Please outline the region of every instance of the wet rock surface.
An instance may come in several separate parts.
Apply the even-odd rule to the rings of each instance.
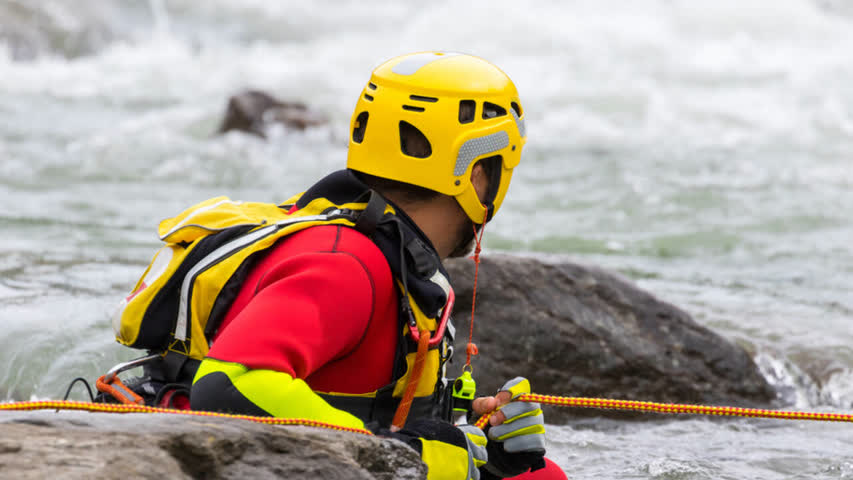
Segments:
[[[529,257],[490,255],[481,258],[479,274],[474,338],[481,352],[472,362],[479,395],[493,394],[503,382],[518,375],[527,376],[535,393],[580,397],[600,397],[661,402],[749,406],[766,406],[776,395],[744,349],[697,323],[685,311],[658,299],[616,274],[562,260],[548,262]],[[457,296],[454,319],[458,332],[455,346],[458,353],[451,371],[457,370],[464,363],[470,316],[474,263],[469,259],[456,259],[446,262]],[[601,410],[550,408],[546,413],[546,422],[555,423],[579,414],[627,416]]]
[[[415,451],[400,442],[360,434],[297,426],[272,426],[242,420],[167,414],[115,414],[49,410],[30,412],[0,412],[0,477],[20,479],[60,478],[65,479],[203,479],[418,479],[426,478],[426,468]]]

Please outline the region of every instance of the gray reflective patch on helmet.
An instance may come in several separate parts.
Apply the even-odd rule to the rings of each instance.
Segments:
[[[422,53],[408,57],[392,67],[392,72],[401,75],[411,75],[424,66],[435,61],[454,56],[459,55],[459,53],[444,53],[440,54],[432,53]]]
[[[509,145],[509,136],[506,131],[501,131],[481,137],[471,139],[465,142],[460,148],[454,170],[454,176],[460,176],[464,174],[470,164],[474,159],[483,155],[501,150]]]
[[[514,119],[517,125],[518,130],[521,137],[526,137],[526,125],[524,120],[520,119],[519,119],[518,115],[515,110],[516,109],[510,109],[512,113]]]

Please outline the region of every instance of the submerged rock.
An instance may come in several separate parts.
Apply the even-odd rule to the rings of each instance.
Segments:
[[[230,97],[224,118],[217,133],[223,133],[233,130],[238,130],[266,138],[267,129],[274,125],[282,125],[288,128],[303,130],[308,127],[321,125],[326,123],[326,119],[316,112],[308,109],[306,105],[296,102],[287,102],[279,100],[264,92],[255,90],[246,90]]]
[[[262,479],[271,478],[306,479],[426,479],[426,468],[415,451],[400,442],[366,435],[300,426],[275,426],[234,419],[164,414],[116,414],[63,411],[39,411],[35,412],[0,412],[0,477],[20,479],[52,478],[75,479],[94,478],[124,480],[130,478],[171,479]]]
[[[548,263],[533,258],[502,255],[482,256],[479,274],[474,338],[482,353],[472,361],[479,395],[492,394],[504,381],[519,375],[528,377],[535,393],[579,397],[600,397],[661,402],[750,406],[767,405],[776,395],[745,350],[695,322],[688,313],[653,296],[613,273],[568,262]],[[469,327],[474,263],[469,259],[457,259],[446,262],[457,296],[455,321],[457,329],[455,368],[463,363]],[[556,408],[546,412],[546,420],[553,423],[578,413],[607,414],[603,411]]]

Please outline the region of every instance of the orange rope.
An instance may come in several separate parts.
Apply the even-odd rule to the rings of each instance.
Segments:
[[[397,431],[403,428],[409,413],[417,388],[419,381],[423,371],[430,338],[430,332],[425,329],[420,331],[420,335],[417,352],[404,394],[392,420],[391,431]]]
[[[849,414],[802,412],[719,406],[675,404],[669,404],[641,401],[605,399],[601,398],[566,397],[534,394],[522,394],[516,400],[557,406],[639,411],[674,414],[691,414],[761,418],[770,418],[790,420],[802,420],[848,422],[853,422],[853,415]],[[494,412],[490,412],[482,416],[475,425],[482,428]]]
[[[244,415],[238,415],[215,412],[183,410],[170,409],[131,404],[101,404],[86,402],[51,400],[49,401],[39,401],[19,402],[0,404],[0,411],[61,410],[72,410],[111,413],[157,413],[226,418],[246,420],[258,423],[277,425],[299,425],[317,427],[363,434],[368,435],[373,435],[369,430],[358,428],[342,426],[308,419],[263,417]]]

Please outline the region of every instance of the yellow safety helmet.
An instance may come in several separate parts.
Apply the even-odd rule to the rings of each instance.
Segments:
[[[391,59],[374,70],[357,103],[351,122],[347,168],[371,175],[424,187],[454,197],[471,220],[479,225],[488,221],[499,208],[506,194],[514,167],[519,163],[522,148],[526,141],[524,115],[516,88],[508,76],[494,65],[478,57],[455,53],[425,52],[401,56]],[[481,203],[470,178],[472,168],[477,161],[489,157],[500,157],[499,178],[491,179],[486,205]],[[402,140],[404,134],[420,136],[425,149],[410,152]]]

